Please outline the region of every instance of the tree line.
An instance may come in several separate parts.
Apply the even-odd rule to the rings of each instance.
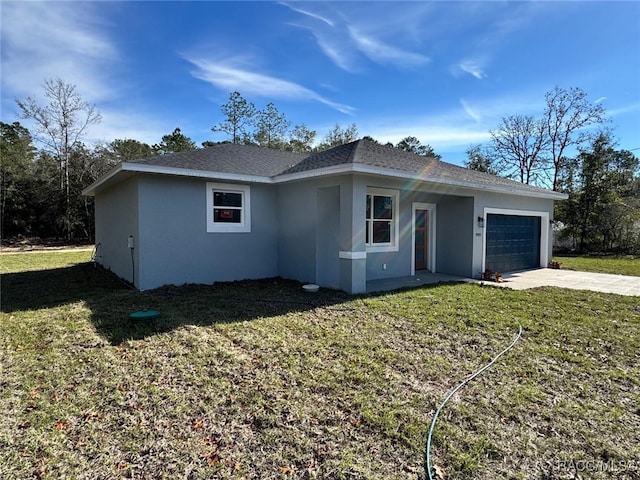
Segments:
[[[11,123],[0,122],[0,232],[3,241],[18,236],[62,239],[68,242],[94,241],[94,214],[93,199],[82,195],[83,190],[120,162],[197,149],[198,145],[178,128],[162,137],[158,143],[150,145],[135,139],[124,138],[97,145],[87,145],[85,138],[90,127],[101,121],[101,115],[94,105],[83,100],[75,86],[57,78],[44,81],[44,104],[30,97],[17,101],[21,120],[30,120],[34,123],[33,133],[18,121]],[[222,142],[202,141],[202,148],[222,143],[234,143],[267,147],[302,153],[319,151],[354,141],[360,137],[355,123],[345,128],[337,124],[317,143],[317,132],[302,124],[291,127],[291,122],[270,102],[263,110],[259,110],[238,92],[232,92],[227,103],[220,106],[224,119],[212,127],[212,132],[224,132],[230,137]],[[406,137],[395,145],[389,145],[421,155],[439,157],[429,145],[423,145],[416,137]]]
[[[601,103],[588,101],[586,94],[578,88],[564,89],[557,87],[545,94],[543,115],[537,117],[515,114],[504,117],[496,128],[490,131],[490,141],[483,145],[473,145],[468,148],[466,166],[471,169],[508,177],[526,184],[540,186],[568,194],[568,200],[556,202],[555,219],[559,237],[575,250],[586,251],[640,253],[640,183],[638,158],[630,151],[617,149]],[[93,198],[82,196],[81,191],[120,162],[196,149],[198,145],[178,128],[151,145],[132,138],[117,139],[101,145],[87,145],[84,140],[88,129],[102,119],[95,106],[83,100],[74,86],[59,79],[50,79],[44,83],[44,93],[48,103],[42,104],[31,98],[17,101],[21,119],[33,120],[33,133],[18,122],[10,123],[0,122],[0,156],[2,163],[0,182],[0,223],[2,238],[20,236],[64,239],[68,241],[92,241],[94,233]],[[344,127],[337,124],[318,142],[317,132],[302,124],[294,125],[270,102],[262,111],[236,91],[231,93],[227,102],[221,106],[222,120],[211,127],[212,132],[226,134],[228,138],[220,142],[203,141],[202,148],[224,143],[254,145],[302,153],[320,151],[356,140],[360,136],[355,124]],[[432,148],[411,135],[396,143],[386,145],[427,157],[441,158]],[[376,142],[370,135],[362,137]]]
[[[320,142],[316,144],[317,132],[308,128],[305,124],[299,124],[291,128],[291,122],[270,101],[263,110],[258,110],[253,103],[246,100],[238,91],[231,93],[227,102],[221,106],[221,111],[225,119],[212,127],[211,131],[226,133],[229,137],[228,143],[252,145],[301,153],[308,153],[326,150],[344,144],[357,140],[359,136],[357,126],[353,124],[344,128],[337,124],[326,134]],[[441,158],[430,145],[424,144],[414,136],[406,136],[396,144],[389,142],[386,145],[427,157]],[[365,136],[361,138],[380,143],[371,136]],[[203,146],[211,146],[217,142],[204,141]]]
[[[580,252],[595,252],[640,253],[640,189],[639,160],[631,151],[617,149],[604,107],[600,102],[590,102],[585,92],[578,88],[563,89],[557,86],[545,94],[543,114],[539,117],[517,114],[503,117],[496,129],[490,131],[490,140],[487,144],[470,146],[467,152],[466,167],[507,177],[523,183],[547,188],[568,194],[569,199],[555,203],[555,229],[558,239],[566,248]]]

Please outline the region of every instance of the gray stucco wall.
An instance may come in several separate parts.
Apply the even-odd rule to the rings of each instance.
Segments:
[[[353,177],[347,175],[313,179],[277,186],[278,238],[278,268],[280,276],[304,282],[313,282],[326,287],[342,289],[345,282],[344,275],[353,273],[350,266],[347,270],[346,265],[351,261],[338,258],[340,250],[351,249],[351,241],[358,236],[353,236],[351,225],[353,186]],[[364,250],[364,240],[361,249]],[[362,275],[364,280],[364,269]]]
[[[366,271],[367,261],[366,257],[359,257],[366,255],[366,236],[365,227],[367,186],[366,179],[359,175],[349,175],[341,186],[340,219],[340,251],[349,254],[359,256],[351,258],[341,258],[341,289],[351,293],[365,293],[367,278]]]
[[[130,178],[113,187],[100,192],[95,196],[95,231],[97,250],[97,262],[117,276],[130,282],[134,281],[133,263],[135,267],[135,285],[139,287],[138,254],[138,248],[133,250],[134,257],[132,263],[131,252],[128,246],[128,235],[138,236],[138,201],[137,178]]]
[[[340,261],[339,257],[340,245],[340,185],[330,187],[320,187],[317,191],[317,223],[320,228],[316,228],[316,284],[335,289],[340,289]]]
[[[340,252],[356,252],[364,255],[364,225],[366,185],[361,178],[351,175],[342,175],[301,181],[294,183],[278,185],[278,239],[279,274],[284,277],[306,282],[314,282],[326,287],[342,289],[351,292],[364,292],[366,288],[366,259],[350,258],[340,258]]]
[[[206,179],[140,174],[96,195],[96,241],[100,242],[98,261],[117,275],[130,281],[133,277],[130,251],[127,245],[127,236],[134,235],[135,285],[141,289],[151,289],[167,284],[200,283],[278,276],[354,292],[365,291],[367,280],[410,275],[412,268],[413,203],[436,204],[436,272],[478,277],[482,267],[484,230],[477,225],[477,217],[483,216],[485,207],[547,212],[552,219],[554,201],[436,185],[408,183],[404,180],[357,174],[326,177],[279,185],[254,184],[250,185],[252,222],[250,233],[207,233]],[[398,251],[365,253],[365,196],[369,187],[398,190],[400,194],[399,211],[399,246]],[[551,234],[548,239],[548,251],[551,256]]]
[[[431,203],[437,205],[436,272],[468,276],[472,274],[474,201],[472,197],[452,196],[460,191],[451,188],[428,191],[428,186],[423,186],[424,191],[409,191],[406,181],[362,175],[350,175],[297,182],[278,186],[279,243],[278,247],[279,269],[280,276],[305,282],[312,281],[324,286],[335,286],[334,276],[337,268],[340,272],[340,286],[361,284],[367,280],[405,276],[411,274],[412,250],[412,203]],[[364,252],[364,199],[368,187],[400,190],[400,216],[399,249],[391,252],[367,253],[366,259],[339,259],[339,268],[334,264],[336,224],[334,219],[339,218],[339,251]]]
[[[278,239],[278,270],[280,276],[305,282],[314,282],[316,278],[316,232],[317,210],[317,185],[313,182],[302,182],[291,184],[277,186],[277,203]]]
[[[140,266],[140,289],[149,289],[168,284],[200,283],[209,284],[214,282],[273,277],[278,275],[276,193],[269,185],[251,184],[251,215],[252,221],[250,233],[207,233],[206,180],[150,175],[144,175],[139,177],[139,211],[140,225],[138,242]]]
[[[531,210],[548,212],[552,220],[553,216],[553,200],[502,194],[480,191],[475,196],[476,199],[474,208],[476,216],[482,216],[484,207],[501,208],[520,210]]]

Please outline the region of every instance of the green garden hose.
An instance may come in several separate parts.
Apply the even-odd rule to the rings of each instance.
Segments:
[[[426,445],[425,460],[425,470],[429,480],[434,480],[431,473],[431,467],[430,454],[432,435],[436,422],[441,410],[454,394],[472,380],[478,376],[492,365],[504,354],[512,348],[521,336],[522,331],[522,327],[520,324],[518,332],[511,344],[497,355],[487,364],[468,377],[451,391],[449,393],[436,411],[431,423],[428,433]]]

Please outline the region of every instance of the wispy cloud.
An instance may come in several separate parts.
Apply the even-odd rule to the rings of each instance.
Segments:
[[[365,35],[356,28],[349,26],[348,31],[358,49],[370,59],[376,63],[387,64],[394,64],[401,67],[407,67],[424,65],[430,61],[428,57],[424,55],[407,51],[394,47],[379,40],[373,37]]]
[[[480,80],[487,76],[484,70],[484,66],[482,61],[477,60],[466,60],[458,64],[458,68],[463,72],[467,73]]]
[[[544,106],[538,91],[520,91],[486,98],[472,102],[462,98],[442,109],[425,115],[409,114],[395,117],[379,115],[374,119],[358,119],[358,126],[362,134],[371,136],[382,143],[390,142],[395,143],[407,136],[414,136],[424,143],[430,144],[438,153],[442,153],[444,160],[452,160],[444,153],[449,152],[457,152],[459,161],[464,160],[464,152],[471,144],[482,144],[488,142],[490,138],[489,131],[497,126],[501,118],[514,112],[537,115]]]
[[[603,97],[600,97],[594,101],[594,104],[597,104],[602,102],[608,98],[605,96],[601,96]]]
[[[547,2],[491,2],[455,2],[460,6],[455,17],[457,25],[452,26],[458,33],[465,32],[469,46],[462,59],[454,63],[451,69],[452,75],[457,77],[463,74],[468,74],[480,80],[487,78],[487,69],[505,46],[510,38],[532,23],[547,10]],[[477,27],[482,24],[482,28]]]
[[[347,49],[341,48],[334,40],[327,36],[321,35],[312,31],[312,33],[318,45],[324,54],[336,65],[341,69],[351,73],[358,71],[353,53]]]
[[[298,4],[291,4],[284,2],[280,2],[280,4],[289,8],[293,11],[320,21],[325,23],[333,28],[334,24],[333,21],[323,16],[313,12],[298,7]]]
[[[448,109],[439,111],[426,115],[410,115],[399,117],[380,117],[372,121],[359,122],[363,134],[370,135],[377,140],[383,143],[389,142],[395,143],[407,136],[414,136],[425,144],[430,144],[436,151],[457,150],[465,150],[469,145],[486,142],[489,138],[489,127],[485,124],[480,124],[469,119],[467,115],[456,105]]]
[[[43,103],[44,80],[60,77],[63,81],[76,86],[77,91],[84,100],[95,104],[102,115],[102,121],[89,129],[85,140],[91,143],[100,143],[118,138],[132,138],[151,143],[159,141],[161,135],[170,131],[174,126],[160,124],[154,115],[145,113],[142,108],[137,109],[113,107],[128,90],[124,87],[126,82],[117,74],[122,55],[109,35],[102,4],[86,2],[3,2],[1,22],[2,64],[2,117],[12,117],[18,110],[14,102],[16,98],[31,97]],[[36,127],[30,120],[22,120],[23,124],[29,128]]]
[[[239,65],[237,60],[212,61],[200,58],[185,57],[186,60],[193,64],[196,68],[192,73],[193,76],[224,90],[231,91],[237,90],[249,95],[256,95],[276,99],[310,100],[319,102],[348,115],[355,109],[347,105],[332,101],[313,91],[299,84],[264,74],[249,70]]]
[[[90,140],[94,143],[106,143],[116,139],[134,139],[151,145],[160,142],[162,135],[169,133],[177,126],[169,120],[128,109],[112,109],[108,108],[101,111],[103,119],[98,125],[93,126],[90,132]],[[183,123],[183,132],[188,133]]]
[[[607,110],[608,116],[613,117],[635,111],[640,111],[640,102],[634,102],[624,106]]]
[[[110,66],[119,56],[117,50],[99,27],[101,22],[93,4],[70,2],[2,2],[2,87],[6,92],[16,96],[36,95],[42,91],[42,85],[45,79],[59,77],[68,82],[77,85],[79,91],[94,102],[112,95],[114,90],[109,81]]]
[[[328,8],[324,3],[306,3],[304,10],[291,4],[281,3],[304,17],[291,25],[309,30],[315,39],[320,50],[324,54],[340,68],[351,73],[361,70],[363,57],[380,65],[390,65],[405,69],[428,64],[431,58],[403,45],[399,38],[410,37],[415,41],[415,29],[410,27],[416,20],[416,16],[411,13],[414,9],[418,12],[423,12],[424,8],[417,3],[415,5],[405,4],[405,9],[394,9],[391,13],[387,7],[384,15],[377,12],[375,4],[370,5],[369,12],[364,12],[360,6],[347,3],[333,4],[331,10],[321,14],[310,10]],[[357,8],[357,12],[349,12],[349,8]],[[403,18],[397,18],[399,14]]]
[[[289,23],[289,25],[306,30],[311,33],[320,51],[339,68],[350,73],[355,73],[361,70],[358,64],[358,51],[353,47],[351,39],[346,37],[343,32],[338,32],[324,24],[316,25],[312,25],[307,22],[299,22],[297,23]]]
[[[417,137],[422,143],[431,145],[436,151],[452,149],[465,150],[470,144],[485,143],[490,137],[489,132],[480,127],[458,124],[435,124],[431,119],[412,119],[412,123],[397,124],[393,127],[379,126],[372,126],[367,128],[366,133],[382,143],[390,142],[395,144],[408,135]]]
[[[476,123],[480,123],[482,121],[482,117],[475,111],[471,108],[467,102],[462,98],[461,97],[460,102],[467,115],[473,119]]]

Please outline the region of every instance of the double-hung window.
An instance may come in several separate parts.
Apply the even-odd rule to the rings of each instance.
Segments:
[[[397,190],[377,189],[371,188],[367,190],[366,203],[365,240],[367,251],[371,252],[398,251],[398,228],[399,196]]]
[[[250,187],[247,185],[223,184],[213,183],[207,182],[207,232],[227,232],[246,233],[251,231],[250,206]]]

